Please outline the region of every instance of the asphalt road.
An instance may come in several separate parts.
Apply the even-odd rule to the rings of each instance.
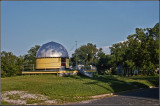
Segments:
[[[97,104],[101,105],[104,104],[109,105],[113,105],[111,104],[116,105],[158,105],[159,103],[159,88],[147,88],[149,89],[144,89],[128,92],[120,94],[119,94],[116,96],[110,97],[106,97],[101,99],[93,100],[86,102],[77,103],[76,105],[99,105]]]

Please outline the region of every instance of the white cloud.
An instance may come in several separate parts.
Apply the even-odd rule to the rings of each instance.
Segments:
[[[97,49],[102,48],[102,51],[106,54],[110,54],[110,48],[108,48],[112,46],[104,46],[102,47],[96,47],[99,48]]]
[[[112,46],[105,46],[103,47],[102,48],[104,53],[106,54],[110,54],[110,48],[108,48]]]
[[[113,46],[111,45],[109,46],[105,46],[101,47],[103,50],[102,51],[106,54],[110,54],[110,48],[108,48]],[[119,41],[115,43],[113,43],[113,44],[126,42],[127,40],[127,39],[123,41]],[[100,47],[98,47],[99,50]]]
[[[128,39],[125,39],[127,40],[116,42],[118,43],[122,43],[128,41]]]

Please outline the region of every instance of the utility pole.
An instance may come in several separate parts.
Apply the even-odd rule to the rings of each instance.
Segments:
[[[76,71],[77,69],[77,53],[76,55]],[[76,51],[77,49],[77,41],[75,41],[76,43]]]

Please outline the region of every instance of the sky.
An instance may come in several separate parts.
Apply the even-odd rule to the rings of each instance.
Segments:
[[[41,45],[46,43],[52,41],[62,44],[67,50],[70,56],[76,48],[75,44],[76,45],[75,41],[77,41],[78,47],[91,43],[95,44],[98,48],[102,47],[107,55],[109,52],[109,47],[113,44],[126,40],[127,36],[135,33],[135,28],[148,28],[148,27],[152,28],[159,20],[159,1],[1,1],[1,51],[11,52],[17,56],[27,54],[28,50],[36,45]]]

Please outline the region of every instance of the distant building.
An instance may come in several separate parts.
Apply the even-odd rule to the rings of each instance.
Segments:
[[[47,43],[42,45],[39,49],[36,55],[36,69],[39,70],[64,70],[69,68],[69,58],[67,50],[60,44],[55,42],[49,42]]]

